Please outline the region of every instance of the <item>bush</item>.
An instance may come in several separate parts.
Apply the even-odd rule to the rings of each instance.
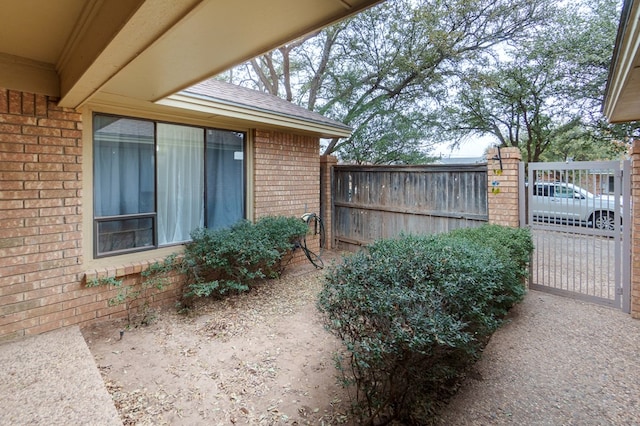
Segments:
[[[181,269],[187,280],[185,296],[186,300],[195,297],[221,296],[231,292],[240,292],[249,290],[250,286],[258,280],[266,277],[275,278],[281,274],[283,267],[281,263],[283,256],[294,248],[294,243],[307,232],[307,225],[298,218],[277,216],[263,217],[254,224],[244,221],[229,228],[215,230],[199,229],[191,233],[192,241],[186,245]]]
[[[341,264],[329,271],[318,304],[328,329],[344,341],[348,360],[338,359],[337,366],[342,372],[345,385],[354,391],[352,397],[355,409],[363,421],[371,423],[394,419],[409,423],[424,424],[433,412],[435,403],[454,388],[459,378],[478,357],[488,338],[500,324],[502,314],[524,294],[524,283],[506,270],[513,267],[511,253],[529,253],[527,247],[532,247],[524,234],[512,239],[514,248],[493,247],[502,237],[513,231],[494,228],[482,230],[424,237],[409,236],[376,242],[363,251],[344,258]],[[481,241],[481,236],[487,237],[488,245]]]

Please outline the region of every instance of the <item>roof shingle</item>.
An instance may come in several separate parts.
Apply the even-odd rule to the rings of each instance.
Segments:
[[[213,101],[257,111],[269,113],[337,128],[343,130],[351,130],[350,127],[338,121],[327,118],[315,112],[311,111],[287,101],[276,96],[213,79],[209,79],[188,88],[179,93],[183,95],[208,99]]]

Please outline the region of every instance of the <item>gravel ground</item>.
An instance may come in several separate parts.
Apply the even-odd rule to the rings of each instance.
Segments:
[[[495,333],[476,367],[477,374],[468,379],[442,415],[440,424],[453,425],[640,425],[640,322],[617,310],[530,290],[523,302],[512,310],[508,323]]]
[[[349,413],[346,394],[336,382],[331,354],[340,346],[336,340],[322,329],[315,307],[315,298],[321,286],[320,272],[307,267],[243,295],[200,306],[192,316],[182,317],[174,313],[163,313],[151,327],[127,331],[121,341],[118,337],[120,328],[106,324],[83,332],[124,424],[215,424],[288,425],[355,424]],[[435,422],[442,425],[640,425],[640,322],[617,310],[530,290],[524,301],[513,309],[506,324],[492,336],[483,356],[457,394]]]

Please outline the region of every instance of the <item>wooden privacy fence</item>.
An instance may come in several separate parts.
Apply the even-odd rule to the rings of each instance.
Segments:
[[[488,221],[487,193],[487,165],[464,165],[381,166],[351,166],[342,165],[333,167],[333,230],[334,246],[340,249],[353,250],[379,239],[395,237],[402,233],[421,234],[431,234],[445,232],[456,228],[480,226]]]

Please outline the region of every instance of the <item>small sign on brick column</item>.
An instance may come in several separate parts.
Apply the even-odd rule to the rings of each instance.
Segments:
[[[519,164],[521,160],[521,154],[518,148],[509,147],[507,148],[493,148],[487,151],[488,183],[488,203],[489,223],[513,227],[519,227],[519,207],[518,176]]]

